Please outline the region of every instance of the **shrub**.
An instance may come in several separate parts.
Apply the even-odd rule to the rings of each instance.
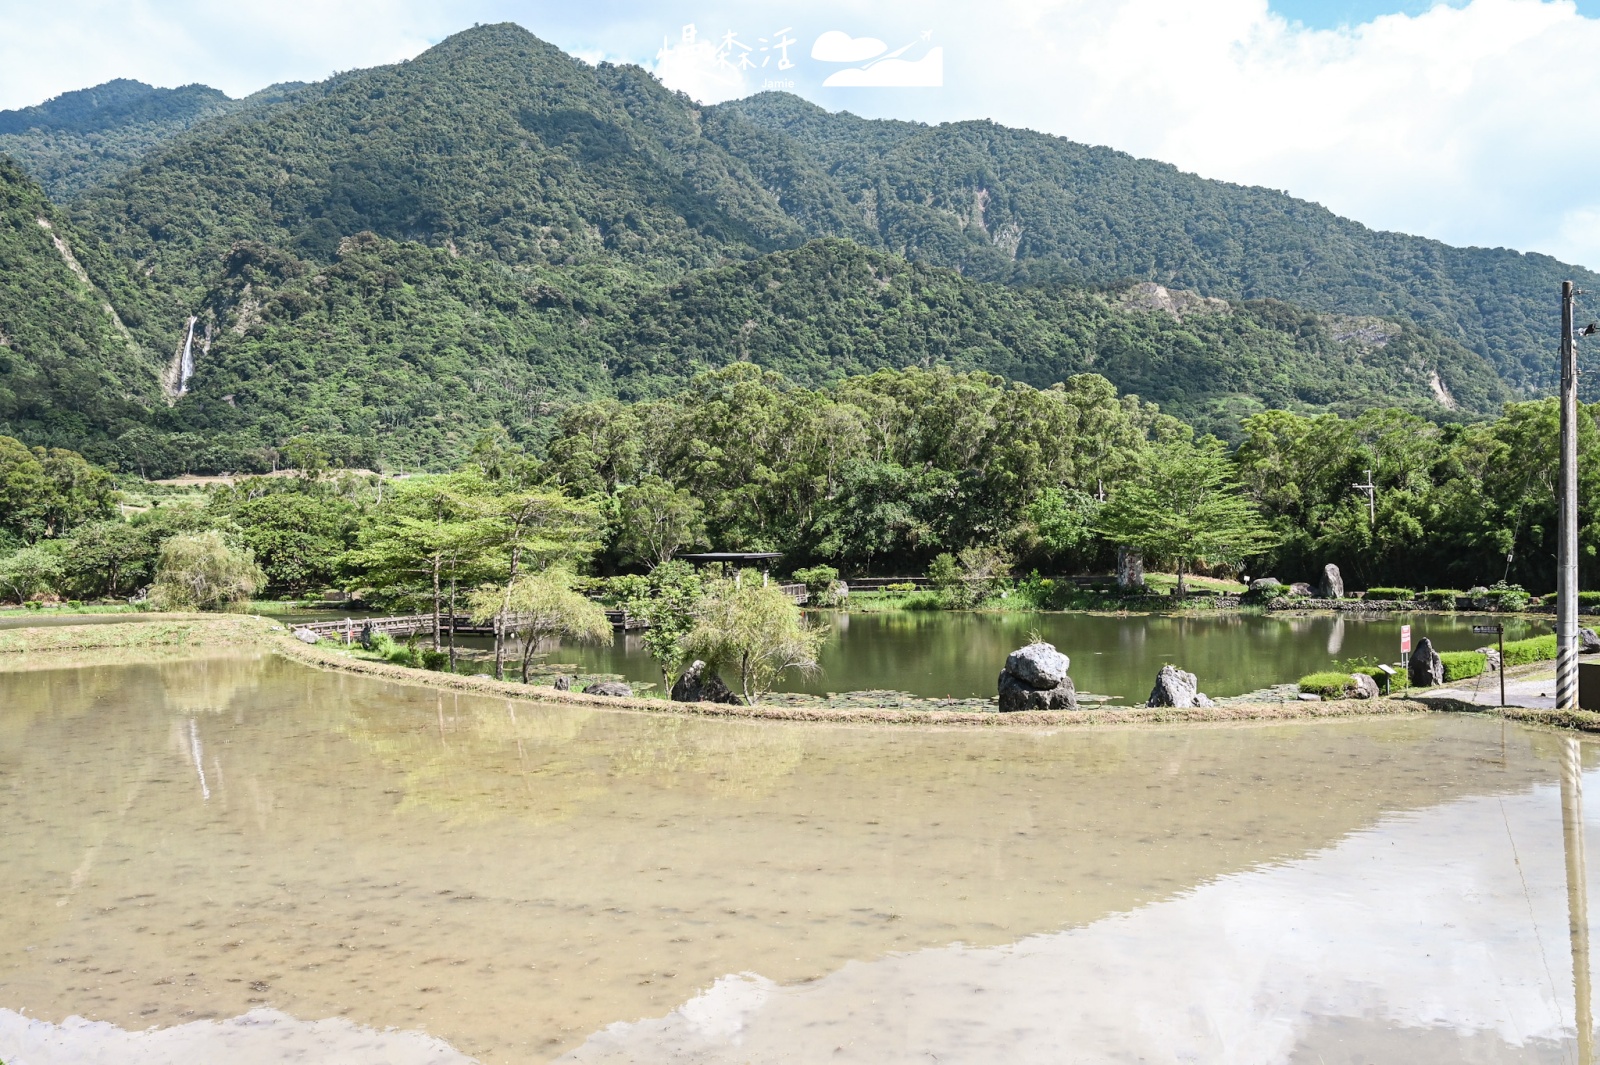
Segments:
[[[910,594],[902,604],[903,608],[907,610],[924,611],[937,611],[945,608],[946,602],[941,594],[929,591],[918,591]]]
[[[1399,587],[1373,587],[1366,591],[1365,598],[1369,600],[1406,601],[1412,600],[1416,597],[1413,590]]]
[[[1351,674],[1331,671],[1312,673],[1300,679],[1298,687],[1301,693],[1316,694],[1326,698],[1343,698],[1352,680]]]
[[[1554,634],[1507,642],[1504,646],[1504,664],[1508,666],[1517,666],[1539,661],[1554,660],[1557,656],[1557,642]]]
[[[913,592],[917,590],[917,585],[910,582],[898,582],[883,586],[883,591],[894,592]]]
[[[392,636],[385,632],[376,632],[371,636],[368,649],[386,659],[397,650],[399,646]]]
[[[436,651],[429,649],[419,651],[422,668],[434,671],[448,671],[450,657],[448,651]]]
[[[1581,606],[1587,606],[1600,605],[1600,591],[1580,591],[1578,594],[1578,600]]]
[[[794,571],[792,579],[805,585],[807,590],[809,603],[814,606],[829,607],[838,605],[840,598],[835,587],[839,578],[839,571],[835,568],[824,564]]]
[[[1477,602],[1484,603],[1491,609],[1514,611],[1524,609],[1528,604],[1530,596],[1520,585],[1498,581],[1487,589],[1486,593],[1478,597]]]
[[[1466,593],[1452,589],[1433,589],[1424,592],[1421,597],[1424,601],[1449,605],[1453,605],[1456,600]]]
[[[1473,678],[1482,674],[1486,668],[1487,656],[1475,651],[1440,652],[1444,681],[1451,682]]]

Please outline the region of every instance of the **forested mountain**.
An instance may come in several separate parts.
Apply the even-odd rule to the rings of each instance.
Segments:
[[[15,165],[0,156],[0,425],[38,444],[93,444],[141,423],[161,398],[159,360],[137,338],[144,330],[146,300],[138,285],[99,242],[78,230]]]
[[[1374,231],[1309,202],[1270,190],[1205,179],[1163,163],[986,121],[925,125],[831,113],[787,93],[765,93],[712,108],[706,125],[713,137],[735,148],[754,142],[726,131],[725,115],[782,136],[812,165],[771,176],[780,193],[814,184],[820,169],[861,213],[884,248],[991,280],[1051,276],[1084,283],[1134,277],[1228,299],[1277,299],[1340,314],[1403,316],[1437,328],[1491,359],[1509,383],[1550,388],[1554,369],[1552,330],[1560,281],[1569,278],[1593,289],[1600,276],[1545,256],[1504,249],[1460,248],[1405,234]]]
[[[18,275],[0,283],[1,434],[84,450],[101,461],[150,472],[264,467],[290,439],[310,436],[339,461],[447,467],[490,427],[536,444],[573,401],[670,396],[699,372],[749,360],[805,387],[888,368],[943,366],[998,374],[1042,388],[1086,371],[1235,440],[1243,418],[1266,407],[1350,413],[1385,404],[1448,419],[1492,413],[1524,373],[1555,277],[1586,275],[1541,257],[1457,249],[1364,228],[1281,194],[1205,181],[1156,163],[980,122],[931,127],[834,115],[780,94],[702,109],[635,67],[587,66],[512,24],[463,31],[413,60],[234,102],[200,87],[167,91],[121,82],[10,114],[27,151],[55,137],[112,135],[153,145],[129,170],[89,173],[66,218],[14,169],[0,170],[7,205],[0,246]],[[182,397],[169,377],[192,316],[196,374]],[[83,266],[81,279],[35,219],[44,216]]]
[[[58,203],[118,176],[156,146],[204,120],[278,102],[298,85],[277,85],[242,100],[233,100],[218,90],[198,84],[171,89],[158,88],[130,79],[117,79],[92,88],[68,92],[36,106],[0,112],[0,153],[8,154],[25,167]]]

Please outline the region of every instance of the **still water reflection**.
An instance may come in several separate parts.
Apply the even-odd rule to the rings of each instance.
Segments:
[[[1159,667],[1170,662],[1196,674],[1208,695],[1226,697],[1289,682],[1343,660],[1366,657],[1376,662],[1398,661],[1400,625],[1411,624],[1415,638],[1430,637],[1439,650],[1465,650],[1484,645],[1486,637],[1471,633],[1474,623],[1505,622],[1507,641],[1548,631],[1548,625],[1529,619],[1464,615],[1387,615],[1372,621],[1343,616],[1246,613],[1211,616],[1103,616],[1055,613],[1024,614],[917,612],[866,614],[819,612],[813,616],[833,630],[821,656],[822,673],[810,678],[791,678],[784,690],[817,693],[888,689],[928,697],[992,697],[1005,656],[1036,633],[1071,656],[1073,677],[1079,690],[1120,697],[1126,704],[1147,699]],[[553,647],[547,661],[580,664],[586,671],[618,673],[633,681],[660,682],[660,673],[637,636],[619,636],[604,648]]]
[[[922,732],[677,719],[462,697],[317,671],[267,657],[0,674],[0,838],[9,892],[0,923],[0,1056],[10,1065],[79,1061],[167,1062],[754,1061],[1061,1061],[1263,1062],[1575,1060],[1574,899],[1583,899],[1576,761],[1565,738],[1463,716],[1176,731]],[[1574,757],[1564,805],[1561,765]]]

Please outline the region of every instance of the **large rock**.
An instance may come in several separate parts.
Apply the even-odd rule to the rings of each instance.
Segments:
[[[705,661],[696,660],[679,676],[673,685],[670,694],[671,700],[681,702],[704,702],[743,705],[743,699],[729,688],[718,674],[707,673]]]
[[[1319,591],[1321,597],[1325,599],[1343,599],[1345,594],[1345,588],[1339,568],[1335,564],[1329,563],[1324,566]]]
[[[1485,646],[1474,649],[1476,652],[1485,655],[1485,672],[1495,672],[1499,670],[1500,666],[1500,655],[1498,649],[1494,647]]]
[[[1003,670],[998,679],[999,710],[1003,713],[1038,710],[1078,710],[1074,681],[1069,677],[1064,677],[1061,683],[1051,688],[1040,690],[1027,685],[1009,671]]]
[[[1006,660],[1005,670],[1026,686],[1038,690],[1054,689],[1067,679],[1070,660],[1049,643],[1036,642],[1012,652]]]
[[[319,642],[320,637],[310,629],[304,628],[296,628],[293,633],[294,637],[301,642],[309,645],[313,645]]]
[[[1591,628],[1583,627],[1578,630],[1579,654],[1588,654],[1600,652],[1600,636]]]
[[[615,681],[594,682],[583,689],[583,694],[611,697],[630,698],[634,695],[631,687],[626,683]]]
[[[1365,700],[1378,698],[1380,694],[1380,689],[1376,679],[1365,673],[1354,673],[1352,677],[1352,681],[1348,688],[1348,694],[1352,699]]]
[[[1412,651],[1408,668],[1408,679],[1411,687],[1430,687],[1443,683],[1444,675],[1442,660],[1428,637],[1423,637]]]
[[[1198,690],[1198,682],[1195,675],[1181,670],[1170,664],[1162,666],[1149,699],[1146,705],[1150,707],[1169,707],[1178,708],[1207,707],[1213,705],[1211,700]]]
[[[1315,590],[1308,582],[1295,582],[1289,586],[1290,595],[1309,597],[1315,596]]]
[[[1120,590],[1127,591],[1144,588],[1145,584],[1144,562],[1142,552],[1123,546],[1118,548],[1117,567],[1117,583]]]
[[[1248,583],[1250,592],[1263,593],[1272,592],[1283,586],[1275,577],[1258,577]]]
[[[572,678],[563,674],[557,674],[552,681],[552,687],[559,691],[565,692],[570,691],[572,683]]]

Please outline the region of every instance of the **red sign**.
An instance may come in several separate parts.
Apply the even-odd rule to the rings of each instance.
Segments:
[[[1400,649],[1402,653],[1409,653],[1411,650],[1411,625],[1402,625],[1400,634],[1401,645]]]

